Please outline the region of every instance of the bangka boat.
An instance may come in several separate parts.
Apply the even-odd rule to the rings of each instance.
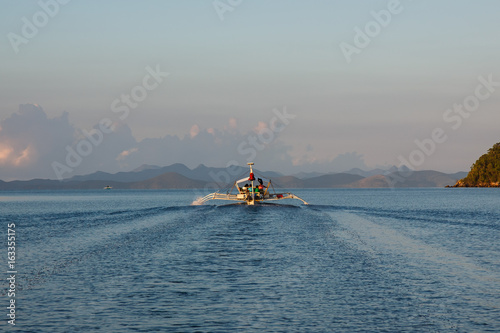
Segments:
[[[235,201],[241,204],[252,205],[263,203],[267,201],[272,201],[288,199],[296,199],[302,201],[305,205],[309,205],[306,201],[294,194],[289,192],[277,193],[270,179],[266,179],[267,184],[264,184],[263,178],[256,178],[253,169],[254,162],[248,163],[250,170],[249,176],[236,181],[234,183],[224,194],[224,189],[209,194],[204,197],[196,201],[199,205],[211,200],[220,200]]]

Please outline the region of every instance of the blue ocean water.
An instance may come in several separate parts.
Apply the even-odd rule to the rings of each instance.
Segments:
[[[293,191],[312,205],[304,206],[298,201],[291,201],[279,206],[190,205],[198,194],[189,190],[0,192],[0,222],[4,237],[2,253],[6,253],[7,224],[15,223],[16,239],[16,326],[8,325],[8,282],[4,278],[0,290],[0,307],[5,312],[0,330],[25,332],[500,332],[500,192],[496,189],[329,189]],[[4,254],[4,268],[7,272],[7,260]]]

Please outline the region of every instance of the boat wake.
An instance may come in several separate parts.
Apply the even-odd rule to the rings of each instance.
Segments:
[[[413,279],[419,275],[422,281],[427,277],[423,275],[428,274],[441,283],[446,284],[453,280],[455,287],[460,290],[460,286],[472,286],[483,297],[469,296],[461,301],[473,302],[473,306],[481,306],[485,308],[495,308],[496,299],[484,296],[488,294],[486,290],[498,290],[500,283],[500,279],[491,277],[496,273],[485,267],[480,265],[473,260],[464,256],[450,251],[442,247],[427,244],[421,240],[412,237],[387,226],[382,225],[351,212],[336,211],[327,213],[339,226],[335,231],[336,236],[344,241],[353,245],[373,259],[387,258],[402,265],[407,265],[407,269],[412,272]],[[455,290],[446,290],[456,297],[462,294]]]
[[[203,202],[203,197],[199,197],[195,199],[191,204],[191,206],[196,206],[203,205],[204,201]]]

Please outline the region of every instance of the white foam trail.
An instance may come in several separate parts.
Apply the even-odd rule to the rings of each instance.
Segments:
[[[336,234],[351,243],[353,243],[362,250],[374,255],[386,252],[402,255],[421,265],[423,261],[431,264],[435,264],[445,276],[458,278],[458,284],[468,285],[472,287],[476,290],[500,290],[500,274],[480,266],[469,258],[451,252],[443,248],[429,245],[422,241],[410,238],[389,227],[378,224],[352,213],[344,212],[328,213],[344,230],[337,230]],[[487,306],[498,308],[498,304],[496,305],[490,303]],[[484,305],[484,300],[475,299]]]
[[[198,197],[198,198],[194,200],[191,204],[192,205],[203,205],[203,200],[202,202],[203,197]]]

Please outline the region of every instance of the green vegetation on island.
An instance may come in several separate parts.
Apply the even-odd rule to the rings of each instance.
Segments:
[[[487,154],[482,155],[473,165],[467,176],[456,183],[454,187],[500,187],[500,143],[496,143],[493,147],[489,149]]]

